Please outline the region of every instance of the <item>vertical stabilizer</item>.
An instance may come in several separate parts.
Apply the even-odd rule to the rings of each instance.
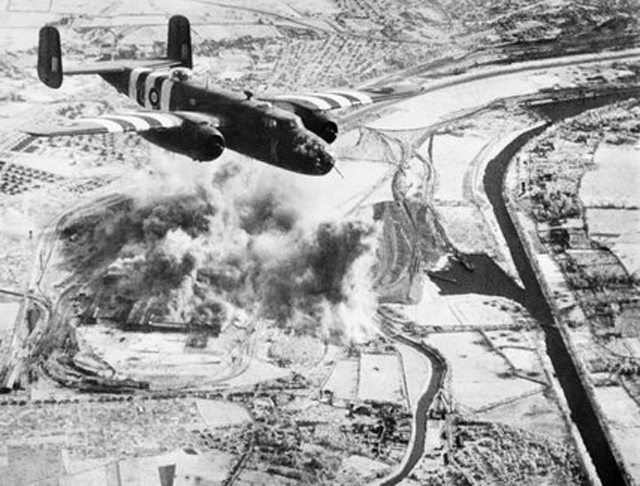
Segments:
[[[192,56],[192,50],[190,28],[189,20],[185,17],[180,15],[170,17],[168,30],[167,57],[173,60],[180,61],[183,66],[190,69],[193,67]]]
[[[37,73],[40,79],[43,83],[52,88],[60,88],[63,78],[62,57],[60,43],[60,36],[58,30],[52,26],[46,26],[40,29],[39,36]]]

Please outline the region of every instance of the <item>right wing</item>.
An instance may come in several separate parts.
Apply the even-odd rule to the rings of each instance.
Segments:
[[[70,135],[87,135],[126,132],[140,132],[166,130],[180,127],[185,122],[184,118],[168,112],[149,112],[145,111],[123,114],[109,115],[92,118],[84,118],[73,120],[67,125],[41,125],[23,131],[32,135],[50,137]]]

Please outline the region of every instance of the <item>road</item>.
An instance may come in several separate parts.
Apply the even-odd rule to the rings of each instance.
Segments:
[[[67,209],[61,214],[52,219],[39,235],[38,244],[27,285],[18,315],[15,323],[10,357],[7,361],[3,386],[11,388],[20,375],[28,371],[29,366],[41,359],[40,354],[45,346],[49,348],[60,342],[66,334],[65,332],[69,310],[68,305],[64,306],[64,312],[60,305],[62,300],[61,295],[51,296],[42,287],[44,277],[58,239],[60,230],[69,219],[98,206],[108,206],[124,199],[122,195],[109,195],[78,203]],[[42,311],[41,315],[34,329],[30,331],[27,321],[27,312],[30,302],[37,303]],[[64,289],[63,294],[68,290]]]

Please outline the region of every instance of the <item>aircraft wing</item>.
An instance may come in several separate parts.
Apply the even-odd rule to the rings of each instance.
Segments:
[[[40,125],[23,131],[35,136],[44,136],[49,137],[69,135],[85,135],[124,132],[142,132],[158,130],[165,130],[180,127],[184,122],[184,118],[168,112],[149,112],[144,111],[124,114],[118,114],[89,118],[72,119],[69,125]]]
[[[277,95],[269,97],[261,97],[260,99],[279,105],[295,105],[313,111],[326,111],[364,105],[393,99],[402,98],[415,95],[422,91],[420,87],[411,86],[407,87],[403,86],[392,86],[390,87],[368,90],[352,90],[346,89],[323,92],[317,92],[301,94],[291,94]]]
[[[365,92],[352,90],[335,90],[324,93],[313,93],[282,95],[278,95],[271,97],[260,98],[275,104],[291,104],[300,106],[313,111],[325,111],[369,104],[374,101],[371,95]]]

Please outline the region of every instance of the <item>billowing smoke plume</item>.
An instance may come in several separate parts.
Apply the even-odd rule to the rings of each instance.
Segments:
[[[371,271],[375,257],[376,229],[370,221],[327,217],[322,210],[323,201],[305,194],[304,179],[284,173],[270,173],[266,178],[242,169],[240,165],[229,163],[218,168],[212,176],[190,178],[181,173],[180,182],[166,177],[148,176],[138,184],[149,189],[145,194],[72,224],[65,229],[67,255],[75,270],[83,269],[94,278],[96,291],[102,308],[127,309],[128,315],[142,313],[157,319],[217,326],[238,318],[267,318],[280,327],[299,334],[309,334],[333,340],[357,340],[372,334],[372,317],[376,301],[371,286]]]

